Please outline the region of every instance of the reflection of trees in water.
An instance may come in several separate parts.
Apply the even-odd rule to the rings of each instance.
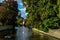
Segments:
[[[30,36],[29,40],[60,40],[60,39],[47,35],[40,33],[41,34],[33,33],[32,36]]]
[[[40,36],[38,35],[33,35],[28,39],[31,40],[40,40]]]
[[[42,40],[40,35],[34,32],[33,31],[32,36],[29,37],[29,40]]]
[[[29,28],[25,27],[21,27],[17,29],[17,34],[16,32],[17,40],[28,40],[28,38],[31,34]]]
[[[33,32],[31,36],[30,34],[30,29],[28,32],[29,32],[28,34],[26,30],[27,29],[29,28],[25,28],[24,31],[26,31],[25,34],[22,34],[23,28],[21,27],[19,27],[16,32],[19,32],[15,35],[19,36],[16,38],[20,38],[19,39],[20,40],[21,37],[23,40],[23,36],[24,36],[24,40],[29,40],[27,39],[32,40],[60,40],[60,39],[58,39],[54,37],[48,35],[42,34],[44,33]],[[13,37],[10,39],[0,38],[0,40],[18,40],[14,37]],[[10,32],[10,31],[9,30],[9,32]],[[29,37],[28,38],[28,36],[29,36]],[[27,38],[26,39],[26,37],[27,37]]]

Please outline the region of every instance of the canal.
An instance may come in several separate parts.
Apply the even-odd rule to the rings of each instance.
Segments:
[[[10,39],[8,35],[7,39],[5,35],[2,39],[1,37],[0,40],[60,40],[60,39],[47,35],[40,33],[32,31],[30,28],[24,27],[16,27],[15,30],[16,28],[16,33],[14,37],[10,37]]]

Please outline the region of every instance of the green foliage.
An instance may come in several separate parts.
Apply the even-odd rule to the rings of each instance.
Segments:
[[[17,23],[18,25],[22,24],[23,20],[22,18],[17,18]]]
[[[59,19],[57,15],[59,12],[57,2],[57,0],[24,0],[26,1],[23,1],[27,3],[23,5],[26,5],[27,10],[25,11],[29,13],[27,16],[27,20],[26,25],[31,25],[34,26],[32,27],[37,26],[37,28],[39,28],[44,31],[46,30],[47,32],[48,28],[57,28],[58,26]]]
[[[1,5],[3,3],[0,3],[0,7]]]
[[[57,15],[59,19],[60,17],[60,0],[57,1],[57,2],[59,13]]]
[[[48,28],[57,28],[58,24],[58,19],[55,17],[47,19],[45,19],[42,23],[41,25],[43,25]]]

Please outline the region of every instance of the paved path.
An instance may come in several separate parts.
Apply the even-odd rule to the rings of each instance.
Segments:
[[[49,29],[49,32],[44,32],[39,30],[35,28],[32,29],[35,31],[37,31],[45,34],[48,35],[55,37],[60,39],[60,29],[57,29],[53,30]]]
[[[60,29],[51,30],[51,28],[48,33],[49,34],[52,36],[59,38],[60,38]]]

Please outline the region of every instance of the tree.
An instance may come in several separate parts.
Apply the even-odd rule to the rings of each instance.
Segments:
[[[23,19],[24,18],[21,17],[17,18],[17,24],[20,25],[22,24],[23,20]]]
[[[26,24],[28,25],[28,24],[33,26],[33,27],[37,26],[35,27],[39,28],[44,31],[46,30],[44,29],[53,28],[57,28],[58,27],[58,23],[59,19],[57,15],[58,13],[58,9],[57,0],[23,0],[24,5],[25,5],[27,10],[25,11],[29,13],[27,16],[27,20]],[[42,28],[43,29],[41,29],[41,28]]]
[[[0,7],[1,5],[3,3],[0,3]]]
[[[9,1],[5,1],[1,4],[0,9],[0,22],[4,24],[2,25],[16,25],[16,17],[18,13],[18,7],[17,9],[18,6],[16,1],[12,1],[8,2]],[[5,3],[4,4],[4,2],[5,2]]]
[[[59,21],[59,27],[60,25],[60,0],[57,0],[58,12],[57,17],[58,15]]]
[[[4,7],[0,6],[1,10],[0,8],[0,23],[4,25],[6,21],[6,16],[7,16],[6,12],[9,11]],[[4,11],[3,12],[3,10],[4,10]]]

